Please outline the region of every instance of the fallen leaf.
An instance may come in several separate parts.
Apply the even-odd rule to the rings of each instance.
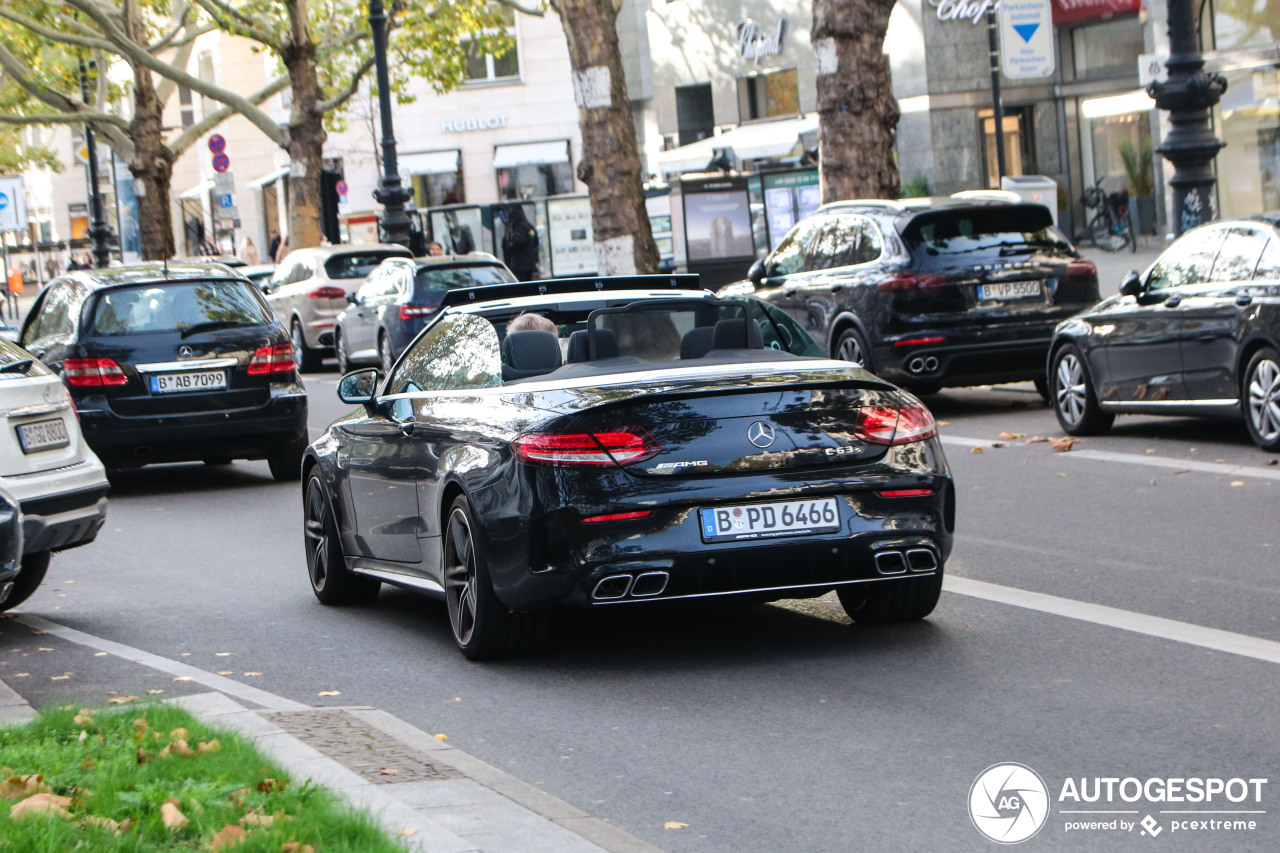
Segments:
[[[1270,459],[1265,463],[1269,466],[1276,466],[1280,464],[1280,460],[1274,459]]]
[[[976,446],[972,448],[971,452],[976,453],[982,453],[983,451],[983,447],[981,446]]]
[[[181,655],[179,656],[191,656],[192,653],[188,652],[184,652],[179,654]]]
[[[78,738],[79,743],[84,743],[88,738],[88,734],[87,730],[82,730]]]
[[[1061,438],[1052,438],[1048,439],[1053,451],[1058,452],[1066,452],[1070,451],[1076,442],[1076,439],[1067,437]]]
[[[157,695],[165,693],[165,690],[161,689],[148,689],[147,691],[148,695]]]
[[[97,815],[87,815],[81,822],[81,827],[92,827],[111,832],[117,835],[121,834],[121,824],[113,819]]]
[[[1022,444],[1043,443],[1048,442],[1049,438],[1042,436],[1037,435],[1026,439],[1025,439]]]
[[[400,837],[410,837],[416,834],[418,831],[416,827],[407,827],[395,833]]]
[[[234,802],[239,800],[252,791],[248,788],[243,788],[228,795],[228,799]]]
[[[309,845],[294,841],[285,842],[281,845],[279,853],[315,853],[315,848]]]
[[[687,823],[675,821],[668,821],[664,823],[663,828],[669,830],[679,830],[688,827]]]
[[[29,676],[29,673],[25,672],[20,672],[18,673],[14,673],[14,677],[25,677]]]
[[[125,695],[123,696],[117,696],[108,700],[108,704],[123,704],[135,701],[137,701],[139,697],[132,695]]]
[[[89,708],[81,708],[72,720],[78,726],[85,726],[93,724],[92,714]]]
[[[379,769],[379,774],[386,776],[393,776],[398,774],[398,769],[392,768],[384,768]]]
[[[940,426],[949,426],[951,425],[949,421],[937,421],[937,425]]]
[[[96,656],[105,656],[109,653],[105,652],[97,652],[93,655]]]
[[[189,823],[189,819],[182,813],[178,806],[172,799],[162,804],[161,809],[162,823],[171,831],[175,831],[185,826]]]
[[[219,652],[221,653],[215,653],[216,656],[230,656],[231,653],[223,652]]]
[[[46,792],[41,792],[33,795],[14,804],[10,809],[10,814],[13,819],[22,820],[29,816],[50,815],[65,819],[70,819],[71,815],[67,808],[71,803],[71,799],[66,797]]]
[[[242,676],[249,677],[254,677],[261,676],[264,674],[260,671],[252,671],[248,672],[244,672]]]
[[[457,703],[462,701],[460,697],[455,697],[451,699],[445,700],[443,699],[444,703]]]
[[[54,651],[54,649],[49,647],[38,647],[37,650],[41,652],[49,652]]]
[[[218,739],[214,739],[208,742],[200,742],[198,745],[198,752],[203,753],[214,752],[220,750],[220,743]]]
[[[319,696],[342,696],[342,690],[322,690],[315,695]]]
[[[50,679],[53,680],[67,680],[72,676],[68,673],[64,673],[63,675],[57,676],[51,676]]]
[[[193,677],[187,676],[178,676],[172,680],[176,682],[180,682],[191,681]]]
[[[268,778],[260,782],[257,786],[257,790],[264,793],[271,793],[283,791],[287,785],[287,781]]]
[[[439,733],[433,736],[439,741],[443,741],[447,740],[447,734]]]
[[[214,835],[210,843],[209,851],[220,851],[241,845],[247,837],[247,833],[239,826],[232,824],[227,824],[219,832]]]
[[[1231,487],[1240,487],[1245,486],[1245,482],[1240,480],[1232,481],[1230,484]]]
[[[1014,440],[1021,439],[1026,437],[1026,433],[1019,433],[1001,432],[998,437],[1003,440]]]
[[[233,671],[219,671],[217,674],[222,676],[233,675]]]
[[[26,774],[18,776],[11,776],[0,783],[0,797],[8,799],[15,799],[41,793],[52,793],[52,788],[43,782],[43,774]]]
[[[275,821],[274,817],[256,812],[249,812],[242,817],[238,823],[242,826],[257,826],[266,828],[272,826]]]
[[[43,630],[41,630],[37,629],[32,631],[33,635],[39,636],[43,636],[47,633]]]
[[[1000,448],[1004,447],[1004,444],[1000,442],[993,442],[991,445],[992,448]]]

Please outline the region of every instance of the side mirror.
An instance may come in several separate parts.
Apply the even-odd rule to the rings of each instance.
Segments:
[[[343,376],[338,384],[337,393],[341,401],[349,405],[361,405],[372,406],[376,401],[376,394],[379,377],[379,371],[375,368],[366,368],[349,373]]]
[[[1135,270],[1131,270],[1125,277],[1122,282],[1120,288],[1120,294],[1126,296],[1138,296],[1142,293],[1144,289],[1139,272]]]
[[[756,259],[750,267],[747,273],[747,278],[754,285],[758,287],[765,276],[765,266],[764,259]]]
[[[346,301],[351,304],[358,304],[359,301],[356,292],[346,294]]]

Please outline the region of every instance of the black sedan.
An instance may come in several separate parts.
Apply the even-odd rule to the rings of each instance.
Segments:
[[[1280,453],[1280,215],[1214,222],[1183,235],[1143,274],[1131,273],[1122,284],[1120,294],[1061,324],[1055,333],[1048,368],[1055,410],[1063,429],[1074,435],[1089,435],[1107,432],[1119,413],[1244,417],[1251,438],[1264,450]]]
[[[760,601],[821,595],[834,589],[852,619],[868,622],[912,620],[927,616],[937,603],[954,528],[954,490],[933,417],[917,399],[850,363],[825,359],[788,315],[754,300],[722,300],[696,288],[696,277],[651,277],[501,285],[450,292],[441,311],[383,379],[374,368],[349,373],[339,383],[339,397],[357,407],[308,448],[304,465],[305,547],[312,589],[324,604],[369,603],[383,582],[445,598],[456,645],[475,660],[524,653],[540,645],[552,606],[627,607],[682,600],[737,597]]]
[[[862,200],[830,203],[796,225],[768,256],[751,267],[747,281],[728,286],[720,294],[753,295],[790,313],[832,357],[855,361],[877,375],[921,393],[935,393],[939,388],[1034,380],[1045,395],[1043,367],[1054,325],[1098,301],[1097,271],[1054,226],[1049,210],[1044,205],[1011,203],[1006,194],[977,192],[950,198],[925,198],[894,201]]]
[[[98,270],[70,272],[49,284],[32,307],[21,333],[21,345],[60,375],[70,390],[87,443],[108,468],[131,468],[155,462],[202,460],[215,465],[238,459],[266,459],[275,479],[297,480],[306,439],[306,398],[288,335],[254,285],[221,264],[186,265],[152,263]]]

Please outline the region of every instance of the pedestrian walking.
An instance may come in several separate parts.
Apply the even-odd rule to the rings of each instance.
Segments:
[[[6,303],[8,307],[10,320],[19,320],[19,310],[18,298],[23,293],[24,285],[22,272],[15,266],[10,266],[6,287]]]
[[[529,281],[538,279],[538,253],[539,241],[535,227],[527,218],[521,206],[517,204],[499,207],[498,214],[506,226],[502,241],[503,245],[504,261],[520,281]]]
[[[260,261],[259,253],[255,244],[251,237],[247,236],[242,241],[239,255],[246,265],[253,266],[258,265]]]
[[[282,239],[280,233],[275,229],[271,229],[269,236],[269,242],[267,255],[271,262],[275,262]]]

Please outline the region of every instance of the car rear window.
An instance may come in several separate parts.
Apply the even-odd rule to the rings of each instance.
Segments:
[[[392,257],[410,257],[408,250],[402,252],[388,251],[375,251],[348,253],[335,255],[326,260],[324,266],[328,277],[332,279],[358,279],[366,277],[370,272],[385,260]]]
[[[272,322],[272,316],[247,282],[238,280],[170,282],[115,288],[97,293],[90,310],[89,333],[98,336],[115,336],[167,332],[189,333],[205,328],[228,328],[264,325]]]
[[[505,267],[496,264],[443,267],[435,266],[422,268],[417,271],[414,282],[414,302],[438,302],[440,297],[449,290],[457,288],[509,283],[516,281],[515,277]]]
[[[913,251],[935,256],[981,253],[1038,246],[1070,247],[1063,235],[1054,228],[1050,212],[1041,205],[1016,206],[935,211],[919,215],[911,221],[902,235]]]

